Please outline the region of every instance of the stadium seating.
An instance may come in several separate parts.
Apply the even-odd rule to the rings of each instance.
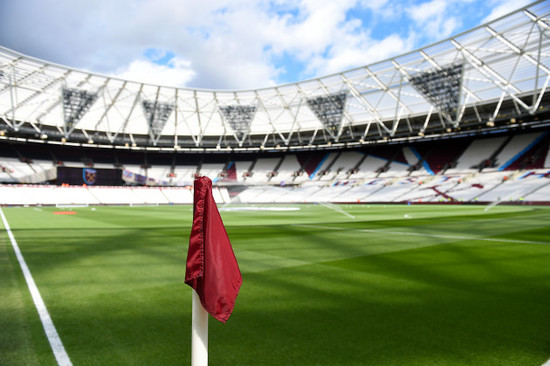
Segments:
[[[200,168],[198,174],[205,176],[211,177],[214,182],[218,180],[223,169],[223,164],[203,164]]]
[[[495,161],[498,165],[499,170],[503,170],[514,162],[518,158],[521,156],[523,150],[527,149],[534,141],[542,135],[542,133],[531,133],[529,134],[524,134],[513,136],[507,143],[505,148],[500,153],[495,156]]]
[[[255,163],[252,171],[252,175],[246,178],[246,183],[259,184],[265,184],[269,182],[272,177],[278,163],[280,162],[281,158],[258,158]]]
[[[446,172],[453,174],[452,173],[462,172],[460,173],[478,171],[482,169],[489,169],[493,167],[491,159],[493,155],[506,140],[506,136],[491,138],[474,140],[467,148],[459,158],[456,167],[450,169]]]
[[[51,154],[55,159],[39,159],[49,154],[38,146],[21,144],[10,148],[0,147],[4,156],[0,157],[0,205],[77,205],[114,204],[137,205],[164,204],[190,204],[193,198],[190,189],[197,174],[211,177],[215,184],[214,194],[218,203],[301,203],[350,202],[354,203],[381,202],[454,202],[550,202],[549,167],[549,131],[531,133],[403,145],[371,147],[367,150],[315,151],[304,153],[216,156],[189,155],[185,160],[160,154],[120,152],[111,155],[101,150],[77,151],[72,155],[58,147]],[[91,166],[105,169],[120,168],[143,177],[143,182],[127,181],[128,187],[63,186],[47,185],[55,182],[57,164],[68,167],[85,168]],[[535,167],[528,170],[523,167]]]
[[[301,169],[300,165],[295,155],[293,154],[289,154],[284,157],[280,165],[276,171],[276,174],[271,178],[270,182],[274,184],[283,184],[293,183],[296,177],[296,173]]]
[[[247,174],[250,170],[251,165],[252,167],[253,161],[237,161],[236,163],[235,161],[236,178],[237,182],[244,182],[247,178]]]

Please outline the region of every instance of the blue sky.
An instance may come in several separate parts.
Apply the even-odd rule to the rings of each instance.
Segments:
[[[164,85],[211,89],[253,89],[318,77],[371,63],[404,53],[457,34],[531,3],[525,0],[228,0],[81,0],[0,0],[0,45],[34,57],[77,68],[114,76]]]

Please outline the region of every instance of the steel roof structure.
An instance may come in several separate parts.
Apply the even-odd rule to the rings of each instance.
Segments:
[[[331,75],[295,83],[253,90],[213,90],[178,88],[129,81],[83,71],[37,59],[0,47],[0,138],[24,139],[28,141],[137,149],[197,151],[280,149],[304,149],[371,144],[397,140],[411,140],[434,136],[458,134],[470,129],[505,128],[528,120],[534,123],[546,123],[531,117],[550,109],[550,98],[546,95],[550,80],[550,1],[538,1],[513,13],[448,39],[387,60]]]

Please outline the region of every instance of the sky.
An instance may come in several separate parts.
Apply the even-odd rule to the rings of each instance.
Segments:
[[[161,85],[192,88],[231,90],[257,89],[319,77],[380,61],[430,44],[460,33],[529,4],[530,0],[250,0],[0,0],[0,45],[26,55],[79,69],[111,76]]]

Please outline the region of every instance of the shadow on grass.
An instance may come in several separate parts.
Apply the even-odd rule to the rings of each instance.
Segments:
[[[336,272],[333,264],[298,267],[279,272],[272,271],[247,276],[237,308],[230,321],[235,327],[215,326],[212,339],[217,351],[212,357],[216,365],[242,364],[329,365],[424,365],[431,364],[454,365],[541,365],[550,355],[549,337],[550,303],[549,271],[533,271],[521,278],[505,271],[498,278],[485,281],[480,277],[461,276],[460,271],[477,266],[465,264],[456,274],[419,268],[391,254],[352,259],[355,263],[362,262],[371,270],[349,270],[345,261],[340,261]],[[511,286],[505,292],[490,291],[496,286]],[[469,252],[463,258],[466,263],[473,258]],[[524,287],[524,283],[531,283],[529,288]]]
[[[461,242],[431,238],[393,238],[386,234],[375,235],[283,225],[227,227],[235,248],[311,263],[244,274],[244,283],[234,312],[226,325],[210,320],[210,361],[214,365],[540,365],[550,357],[550,274],[549,247],[497,243]],[[190,356],[190,290],[182,283],[189,228],[146,227],[136,228],[23,230],[15,234],[38,281],[58,330],[75,365],[166,365],[187,364]],[[389,220],[352,223],[349,228],[388,228],[423,233],[435,220],[423,220],[418,222]],[[450,230],[485,230],[474,222],[456,223],[441,223]],[[504,220],[495,229],[511,226]],[[394,252],[389,252],[382,247],[394,245]],[[511,227],[519,233],[522,227]]]

